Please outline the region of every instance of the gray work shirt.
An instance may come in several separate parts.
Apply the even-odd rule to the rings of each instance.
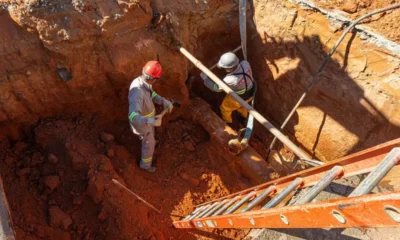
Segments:
[[[134,133],[140,136],[147,134],[150,130],[151,126],[147,125],[147,118],[151,118],[155,116],[156,110],[153,101],[158,104],[163,104],[164,98],[160,96],[153,90],[151,85],[146,82],[142,77],[138,77],[133,80],[130,86],[128,98],[129,102],[129,113],[128,115],[131,126]]]

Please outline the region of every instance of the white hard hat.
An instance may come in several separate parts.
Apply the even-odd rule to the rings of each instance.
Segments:
[[[236,67],[239,63],[239,59],[235,54],[231,52],[226,52],[228,53],[223,54],[220,59],[217,66],[220,68],[232,68]]]

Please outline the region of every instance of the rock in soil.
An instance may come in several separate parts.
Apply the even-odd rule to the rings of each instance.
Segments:
[[[49,154],[48,157],[48,161],[53,164],[56,164],[58,162],[58,158],[53,154]]]
[[[113,135],[103,132],[100,134],[100,138],[103,142],[108,143],[114,141],[114,139],[115,139]]]
[[[108,149],[107,154],[107,155],[109,158],[113,158],[115,156],[115,152],[114,149]]]
[[[84,197],[82,196],[76,196],[75,198],[74,196],[73,203],[73,204],[77,205],[81,205],[83,203],[84,199]]]
[[[195,151],[195,146],[191,143],[193,142],[187,141],[185,141],[184,144],[185,149],[189,151]]]
[[[59,176],[46,176],[44,180],[45,185],[52,191],[58,187],[60,183],[60,179]]]
[[[66,213],[61,210],[58,206],[51,206],[49,209],[50,225],[54,227],[60,227],[66,230],[71,225],[72,221],[71,217]]]

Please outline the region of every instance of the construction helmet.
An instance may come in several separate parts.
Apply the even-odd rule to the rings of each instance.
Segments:
[[[162,68],[161,64],[157,61],[150,61],[146,63],[147,64],[143,67],[143,71],[142,72],[146,79],[148,80],[157,79],[161,77],[162,73]]]
[[[239,59],[235,54],[231,52],[226,52],[228,53],[223,54],[220,59],[217,66],[220,68],[225,68],[225,69],[229,68],[233,68],[237,66],[239,63]]]

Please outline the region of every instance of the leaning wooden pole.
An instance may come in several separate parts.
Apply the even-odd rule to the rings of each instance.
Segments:
[[[185,56],[198,68],[202,71],[212,80],[217,84],[228,94],[232,97],[252,115],[258,121],[277,138],[285,145],[291,150],[301,159],[311,160],[309,156],[305,152],[299,148],[285,136],[266,119],[238,95],[228,86],[220,79],[214,74],[197,59],[185,49],[183,47],[179,47],[180,52]]]

